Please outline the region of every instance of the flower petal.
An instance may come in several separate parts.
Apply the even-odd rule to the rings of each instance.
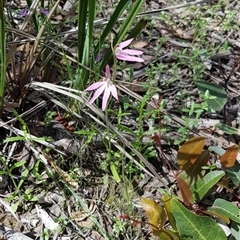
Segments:
[[[121,42],[118,46],[119,49],[125,48],[127,46],[132,42],[134,38],[131,38],[131,39]]]
[[[42,7],[40,7],[40,12],[46,15],[50,14],[48,13],[50,12],[46,9]]]
[[[116,54],[117,59],[131,62],[144,62],[144,59],[142,58],[131,56],[130,56],[126,54],[120,53],[122,54]]]
[[[104,111],[106,108],[107,102],[109,98],[110,94],[110,87],[106,87],[104,93],[102,103],[102,110]]]
[[[110,73],[110,69],[109,65],[106,65],[105,72],[105,76],[106,78],[110,78],[111,77]]]
[[[96,89],[105,84],[103,81],[99,81],[99,82],[94,83],[85,89],[85,91],[91,91]]]
[[[116,86],[114,84],[110,84],[112,85],[109,87],[112,95],[117,101],[118,99],[117,89]]]
[[[90,100],[90,104],[92,104],[102,93],[106,87],[106,85],[102,85],[101,87],[96,90],[93,96]]]
[[[23,17],[27,14],[28,8],[26,7],[19,13],[19,17]]]
[[[121,53],[125,53],[131,55],[139,55],[143,54],[143,51],[135,50],[128,49],[124,49],[119,52]]]

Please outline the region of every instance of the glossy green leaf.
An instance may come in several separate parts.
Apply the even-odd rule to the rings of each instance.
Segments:
[[[196,201],[200,201],[209,190],[225,175],[225,172],[223,171],[212,171],[205,175],[203,179],[199,179],[191,188],[192,191],[194,195],[193,201],[196,200]]]
[[[223,88],[218,85],[217,84],[204,81],[195,81],[195,83],[197,86],[197,87],[201,93],[202,94],[206,94],[204,93],[208,90],[210,95],[217,98],[212,99],[208,99],[206,100],[208,104],[209,108],[214,109],[212,110],[218,111],[222,110],[227,101],[227,94]]]
[[[215,200],[211,208],[210,206],[208,209],[209,210],[213,213],[219,214],[225,216],[234,221],[238,223],[240,223],[240,209],[235,205],[234,204],[223,199],[219,199],[219,198]]]
[[[205,240],[216,239],[223,240],[227,239],[227,238],[224,232],[220,226],[212,219],[208,217],[204,216],[199,216],[193,213],[182,205],[182,204],[175,199],[172,199],[172,204],[173,214],[175,218],[177,227],[181,238],[181,240],[187,240],[191,239],[198,240]]]
[[[227,168],[226,167],[226,171],[225,169],[227,175],[237,187],[238,186],[240,185],[240,163],[237,161],[236,161],[233,167]]]

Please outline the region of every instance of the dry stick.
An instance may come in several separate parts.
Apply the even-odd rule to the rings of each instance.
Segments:
[[[141,13],[140,13],[136,16],[140,16],[151,15],[158,14],[159,12],[168,10],[181,8],[186,7],[192,6],[204,3],[209,3],[213,1],[216,1],[214,0],[201,0],[199,1],[190,2],[186,3],[177,5],[164,8],[160,9],[152,10],[154,11],[149,11]]]

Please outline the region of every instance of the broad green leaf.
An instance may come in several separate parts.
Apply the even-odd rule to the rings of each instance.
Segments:
[[[173,229],[173,230],[177,231],[176,223],[173,215],[172,206],[172,197],[167,194],[164,194],[162,198],[163,199],[161,199],[166,211],[168,218],[169,221]]]
[[[199,216],[193,213],[182,205],[182,204],[175,199],[172,199],[172,204],[173,214],[175,218],[177,227],[181,238],[181,240],[187,240],[191,239],[196,240],[207,240],[214,239],[223,240],[227,239],[227,238],[224,232],[218,224],[212,219],[208,217],[204,216]]]
[[[215,200],[212,206],[212,207],[207,208],[213,213],[216,213],[216,215],[220,215],[225,216],[234,221],[238,223],[240,223],[240,209],[235,205],[234,204],[223,199],[219,199],[219,198]]]
[[[218,85],[217,84],[203,81],[195,81],[195,83],[201,94],[206,94],[204,93],[208,90],[210,95],[217,98],[212,99],[208,99],[206,100],[210,109],[212,109],[216,111],[220,111],[223,108],[227,101],[227,94],[223,88]]]
[[[151,229],[154,235],[159,234],[158,232],[162,230],[161,229],[164,225],[166,221],[167,217],[164,208],[153,200],[152,199],[142,198],[141,200],[142,206],[144,210],[147,214],[148,216]]]
[[[237,161],[236,161],[233,167],[227,168],[226,167],[226,171],[225,169],[227,175],[237,187],[238,186],[240,185],[240,163]]]
[[[232,145],[234,146],[229,147],[221,157],[220,159],[221,163],[224,167],[233,167],[235,162],[236,162],[236,160],[238,152],[238,146],[236,145]]]
[[[240,224],[238,224],[234,222],[232,222],[231,227],[232,236],[231,240],[239,240],[240,238]]]
[[[193,195],[190,189],[188,184],[182,179],[178,177],[176,177],[177,182],[180,190],[181,196],[182,201],[188,206],[192,203],[192,195]]]
[[[178,151],[177,157],[177,161],[180,166],[180,169],[185,170],[192,166],[201,153],[203,149],[205,142],[205,138],[201,137],[193,137],[182,145]]]
[[[200,201],[209,190],[225,175],[225,172],[223,171],[212,171],[205,175],[203,179],[199,179],[191,188],[192,191],[194,195],[193,201],[196,200],[196,201]]]
[[[229,126],[229,125],[223,123],[219,123],[214,126],[216,127],[224,132],[224,133],[232,135],[230,134],[239,134],[239,130],[237,128]]]

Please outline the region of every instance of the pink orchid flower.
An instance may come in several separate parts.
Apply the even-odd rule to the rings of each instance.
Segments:
[[[131,56],[132,55],[138,55],[136,56],[143,54],[143,52],[138,50],[124,49],[123,48],[127,47],[133,40],[133,38],[130,39],[122,42],[116,47],[115,52],[117,59],[132,62],[144,62],[144,59],[139,57]]]
[[[110,92],[117,101],[118,99],[117,90],[115,85],[114,85],[110,79],[110,69],[109,65],[106,65],[105,76],[101,81],[94,83],[87,88],[86,87],[85,91],[89,91],[96,90],[93,96],[90,100],[90,104],[91,104],[103,93],[102,108],[103,112],[106,108],[107,102],[110,96]]]

